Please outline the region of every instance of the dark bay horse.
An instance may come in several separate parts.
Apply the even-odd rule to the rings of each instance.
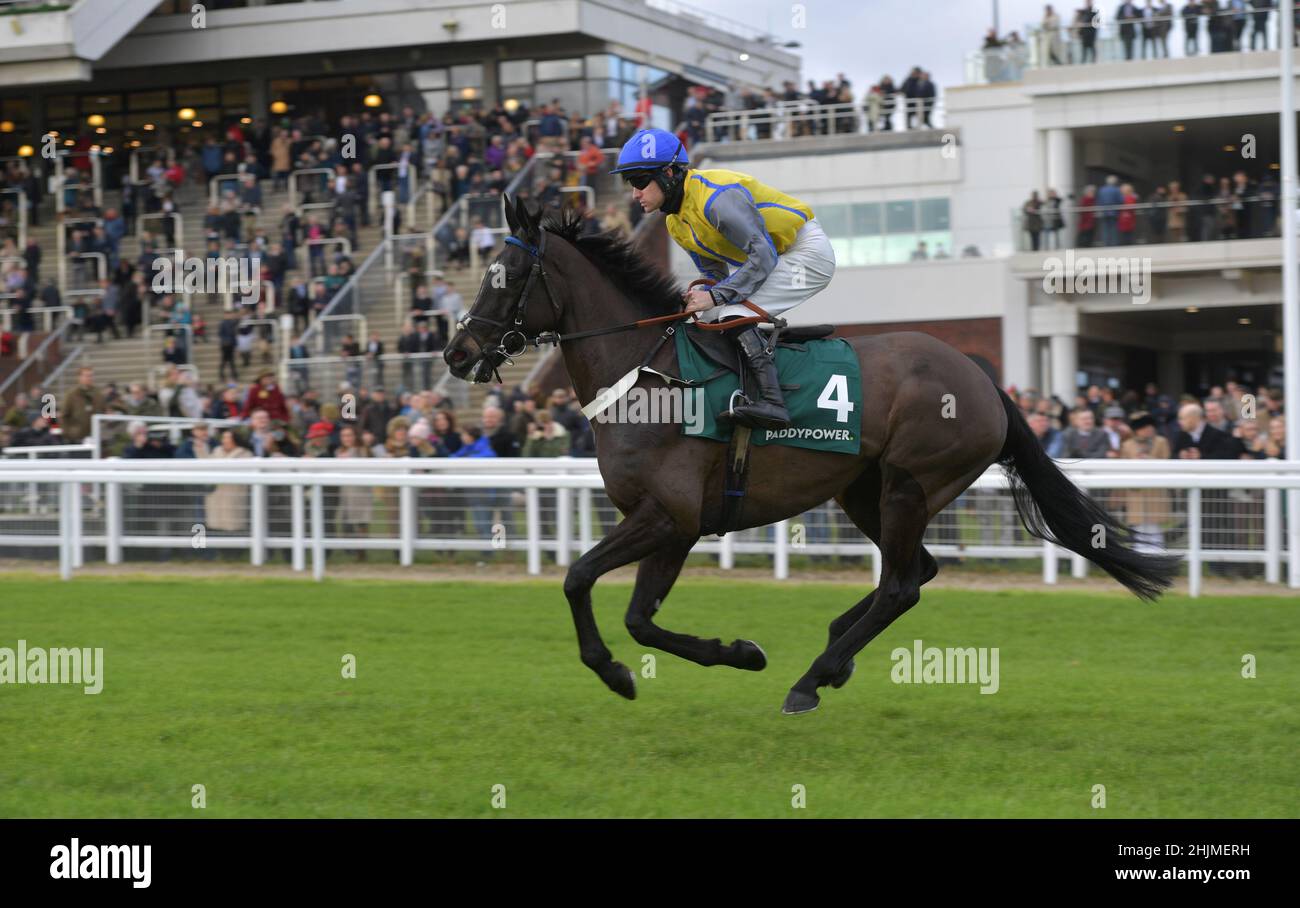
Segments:
[[[1143,599],[1153,599],[1171,584],[1179,559],[1134,551],[1132,533],[1071,482],[1045,454],[1014,403],[967,356],[922,333],[899,333],[850,339],[862,365],[861,446],[857,456],[775,445],[751,446],[749,484],[739,528],[758,527],[801,514],[832,498],[884,556],[879,586],[830,623],[828,645],[791,689],[782,708],[789,714],[816,708],[819,688],[847,682],[855,654],[919,600],[921,586],[936,575],[939,566],[921,542],[928,523],[992,464],[1001,462],[1010,477],[1019,513],[1029,532],[1085,557]],[[485,274],[478,296],[443,354],[454,377],[488,382],[497,366],[523,349],[525,339],[556,332],[573,385],[583,405],[642,363],[663,332],[655,327],[607,334],[599,330],[683,310],[679,287],[614,234],[579,236],[581,220],[571,215],[542,217],[519,199],[505,208],[512,237]],[[577,633],[581,660],[614,691],[633,700],[636,678],[604,645],[593,616],[591,590],[598,578],[614,568],[640,562],[625,624],[635,641],[699,663],[760,671],[767,663],[763,650],[749,640],[704,639],[664,629],[653,621],[696,541],[721,527],[726,445],[683,435],[678,424],[597,423],[594,427],[598,464],[609,497],[625,518],[569,569],[564,585]],[[651,361],[655,369],[676,375],[675,345],[666,342]],[[638,385],[663,387],[660,379],[642,373]]]

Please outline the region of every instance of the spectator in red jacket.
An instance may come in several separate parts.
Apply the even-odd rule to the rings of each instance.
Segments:
[[[240,414],[241,419],[248,419],[255,409],[265,409],[270,419],[288,423],[290,418],[285,398],[276,383],[274,373],[268,370],[259,375],[257,383],[250,388]]]
[[[1118,213],[1117,222],[1117,227],[1120,245],[1130,245],[1135,244],[1137,220],[1136,206],[1139,200],[1131,184],[1125,184],[1120,188],[1123,195],[1123,206]]]

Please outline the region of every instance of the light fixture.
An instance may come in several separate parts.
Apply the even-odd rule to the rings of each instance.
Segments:
[[[1237,319],[1238,325],[1248,326],[1252,323],[1250,317],[1242,317]]]
[[[202,120],[194,120],[191,125],[195,128],[202,128],[204,124]]]
[[[364,107],[375,108],[382,106],[383,102],[382,97],[378,94],[373,92],[366,95],[363,100]]]
[[[504,109],[509,113],[515,113],[518,109],[520,103],[518,99],[514,98],[506,98],[503,104]]]
[[[103,115],[97,113],[90,115],[87,119],[87,123],[92,127],[102,127],[105,123],[105,119]]]
[[[465,100],[473,100],[477,98],[478,93],[478,89],[471,87],[465,87],[460,91],[461,98]]]
[[[93,145],[87,150],[92,154],[98,154],[101,150],[100,145]]]
[[[1200,311],[1198,307],[1194,306],[1187,306],[1184,311],[1190,314],[1195,314]]]
[[[30,145],[23,145],[18,148],[17,153],[19,157],[30,157],[34,155],[34,148]]]
[[[1232,144],[1228,144],[1223,147],[1223,152],[1233,152],[1236,150],[1236,146]]]
[[[179,110],[178,115],[178,119],[183,120],[194,120],[197,115],[194,109],[187,107]]]
[[[1280,170],[1280,163],[1272,163],[1268,166],[1270,170]]]
[[[285,114],[288,110],[288,106],[286,102],[282,100],[276,100],[269,105],[270,112],[277,115]]]
[[[102,149],[101,153],[105,155],[111,155],[114,151],[113,147],[109,146]]]
[[[107,133],[106,127],[101,126],[95,129],[95,133],[102,135]]]
[[[1181,133],[1186,131],[1186,126],[1182,124],[1175,124],[1172,128],[1175,133]]]
[[[0,121],[0,133],[11,133],[15,130],[15,125],[12,121],[6,120],[4,121]]]
[[[72,147],[77,143],[72,139],[68,139],[64,141],[65,147]]]
[[[742,62],[747,62],[750,58],[749,53],[741,52],[737,58]]]
[[[145,123],[142,128],[146,131],[152,131],[155,129],[155,125],[151,123]]]
[[[252,122],[252,118],[245,116],[240,119],[240,123],[243,125],[250,125]]]

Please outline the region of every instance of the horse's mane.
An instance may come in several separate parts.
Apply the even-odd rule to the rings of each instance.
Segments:
[[[583,225],[583,215],[575,209],[566,209],[558,213],[547,213],[540,224],[547,232],[560,237],[572,244],[631,300],[650,316],[673,314],[682,311],[681,293],[675,280],[646,259],[635,249],[630,239],[615,231],[583,236],[579,235]]]

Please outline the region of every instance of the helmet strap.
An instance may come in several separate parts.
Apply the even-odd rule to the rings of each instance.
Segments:
[[[684,193],[684,181],[675,174],[675,167],[660,169],[655,176],[655,181],[663,193],[664,201],[660,209],[665,215],[675,214],[679,211],[683,201]]]

